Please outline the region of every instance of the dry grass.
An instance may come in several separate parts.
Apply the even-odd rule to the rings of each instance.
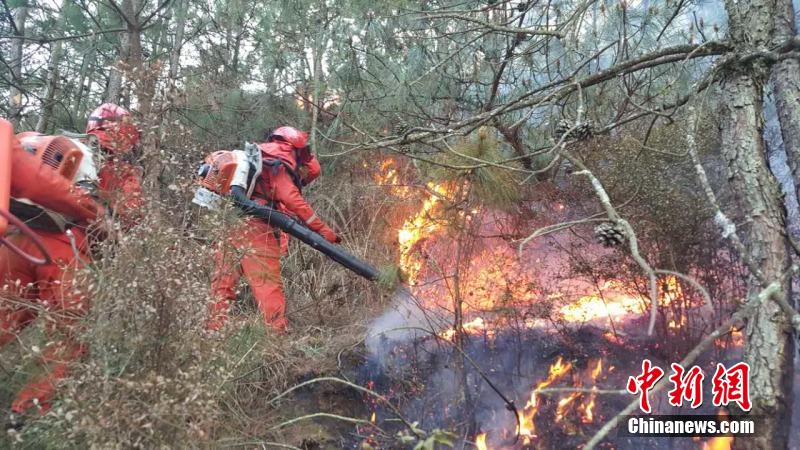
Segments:
[[[212,335],[204,330],[213,264],[213,242],[239,221],[230,211],[200,215],[185,203],[164,215],[163,208],[155,208],[141,224],[100,247],[100,257],[82,273],[82,283],[91,296],[92,310],[81,325],[91,353],[74,367],[73,376],[63,384],[53,412],[40,419],[31,420],[19,436],[23,445],[39,448],[60,447],[67,441],[80,448],[135,448],[212,447],[224,442],[293,441],[292,430],[266,431],[280,421],[288,419],[287,409],[268,404],[269,399],[302,379],[312,376],[338,374],[338,354],[361,341],[368,318],[383,305],[381,290],[295,242],[283,264],[290,330],[287,336],[277,336],[265,329],[247,294],[240,299],[240,307],[222,334]],[[345,245],[357,255],[370,254],[373,243],[355,238],[372,225],[372,218],[351,213],[362,209],[354,202],[341,201],[351,195],[344,182],[332,199],[318,193],[310,194],[322,217],[331,218],[337,230],[350,229]],[[30,349],[19,347],[4,379],[19,384],[21,365],[30,358]],[[33,330],[24,334],[27,342],[42,338]],[[291,412],[298,415],[315,411],[303,411],[302,401]]]

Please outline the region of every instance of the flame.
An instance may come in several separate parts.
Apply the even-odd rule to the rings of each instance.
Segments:
[[[591,375],[593,381],[596,381],[599,376],[602,372],[602,359],[599,359],[594,369],[592,370]]]
[[[730,450],[734,438],[731,436],[724,436],[720,437],[715,437],[704,443],[702,449],[705,450]]]
[[[585,322],[597,319],[604,319],[623,316],[630,314],[641,314],[647,311],[647,304],[643,296],[627,294],[626,284],[618,280],[608,280],[597,290],[600,292],[582,296],[576,301],[562,307],[560,311],[565,321],[570,322]],[[672,275],[659,281],[659,305],[666,306],[683,294],[678,279]],[[677,327],[685,324],[685,316],[680,323],[674,322],[673,326]]]
[[[373,411],[371,416],[370,421],[372,423],[376,423],[376,412]]]
[[[432,192],[424,202],[422,207],[415,216],[405,222],[398,233],[398,241],[400,249],[400,267],[407,276],[410,284],[415,284],[423,262],[416,253],[416,245],[424,238],[436,232],[441,228],[441,224],[432,218],[432,214],[439,205],[441,198],[448,193],[447,185],[429,183],[428,187]]]
[[[639,314],[643,312],[645,306],[640,297],[635,297],[610,293],[602,296],[593,294],[580,297],[576,302],[566,305],[560,310],[564,319],[569,322],[584,322],[596,319],[624,316],[630,314]]]
[[[593,392],[588,403],[585,406],[582,418],[583,423],[592,423],[594,420],[594,416],[593,412],[595,405],[596,395],[597,394]],[[593,387],[591,390],[596,391],[596,387]]]
[[[581,377],[577,377],[575,387],[580,388],[586,379],[592,383],[591,392],[588,396],[588,400],[584,401],[587,396],[584,392],[578,391],[572,392],[563,397],[557,402],[555,412],[555,423],[564,422],[573,426],[577,418],[584,423],[591,423],[595,420],[594,411],[596,406],[597,392],[596,382],[603,373],[603,359],[598,359],[586,369]],[[550,366],[547,379],[538,383],[532,392],[526,405],[519,417],[518,433],[522,437],[525,444],[530,444],[532,439],[536,437],[534,420],[539,408],[539,391],[547,387],[566,376],[573,368],[570,363],[565,363],[561,356]],[[573,411],[579,415],[573,416]]]
[[[743,347],[744,343],[744,336],[741,330],[731,328],[730,335],[728,336],[724,336],[715,340],[715,345],[719,348],[723,349],[732,348],[739,348]]]
[[[538,391],[550,385],[568,373],[573,366],[569,363],[564,363],[563,358],[559,357],[549,368],[549,374],[547,379],[537,384],[530,397],[523,411],[520,413],[517,433],[524,438],[525,444],[529,444],[535,436],[535,426],[534,419],[538,409]]]
[[[703,443],[702,450],[730,450],[734,439],[732,436],[722,436],[718,437],[715,437],[706,442]],[[724,409],[720,409],[718,413],[718,417],[725,417],[730,414]]]
[[[590,375],[593,384],[592,388],[592,392],[587,403],[583,406],[582,423],[592,423],[594,420],[594,410],[596,399],[596,390],[597,392],[596,382],[603,370],[602,359],[598,359],[596,364]]]
[[[374,173],[373,177],[376,183],[383,186],[387,186],[391,187],[391,192],[398,197],[405,198],[409,192],[409,187],[404,185],[401,179],[399,170],[396,160],[390,158],[382,161],[378,172]]]
[[[483,317],[476,317],[476,318],[462,325],[464,332],[469,333],[477,333],[485,329],[485,323]],[[444,339],[451,341],[455,335],[455,331],[452,327],[439,334]]]
[[[678,279],[673,276],[669,276],[660,280],[659,289],[660,298],[658,303],[663,306],[668,306],[671,302],[676,300],[683,296],[683,292]]]
[[[676,321],[675,319],[671,319],[668,324],[668,328],[671,330],[679,330],[683,328],[687,325],[687,316],[683,315]]]
[[[564,419],[568,412],[571,404],[581,395],[579,392],[574,392],[563,398],[558,402],[556,412],[556,417],[555,421],[560,422]]]
[[[480,450],[488,450],[488,447],[486,443],[487,434],[485,433],[480,433],[480,434],[476,436],[475,443],[477,449]]]

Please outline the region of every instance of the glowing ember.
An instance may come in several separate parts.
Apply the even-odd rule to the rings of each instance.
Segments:
[[[479,450],[488,450],[488,447],[486,443],[487,434],[486,433],[482,433],[478,435],[477,434],[475,441],[476,448]]]
[[[722,436],[720,437],[715,437],[704,443],[702,449],[705,450],[730,450],[733,442],[734,438],[730,436]],[[724,409],[720,409],[718,413],[718,417],[725,417],[730,414]]]
[[[614,344],[621,345],[623,342],[618,335],[611,331],[607,331],[603,333],[603,337],[609,342]]]
[[[743,347],[744,343],[744,337],[742,331],[732,328],[730,333],[728,336],[724,336],[716,340],[715,341],[715,345],[719,348],[723,349],[732,348],[739,348]]]
[[[675,319],[671,319],[668,324],[668,328],[672,330],[678,330],[684,327],[687,323],[687,318],[685,315],[680,317],[677,321]]]

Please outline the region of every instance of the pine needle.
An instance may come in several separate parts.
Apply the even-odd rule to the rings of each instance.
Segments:
[[[389,265],[381,268],[376,282],[381,289],[388,291],[394,291],[403,281],[403,275],[401,269],[395,265]]]

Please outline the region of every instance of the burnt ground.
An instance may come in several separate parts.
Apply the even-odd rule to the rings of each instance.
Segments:
[[[536,329],[503,332],[491,337],[487,335],[471,335],[464,351],[476,365],[465,361],[451,346],[437,339],[422,339],[401,343],[385,341],[380,355],[351,355],[344,373],[359,384],[371,387],[400,407],[403,416],[425,430],[445,429],[459,432],[461,441],[455,448],[474,448],[470,442],[478,432],[488,432],[489,449],[544,449],[579,448],[610,418],[627,405],[634,398],[627,394],[596,395],[592,421],[587,421],[582,413],[590,399],[589,394],[582,394],[559,414],[559,404],[569,393],[540,395],[535,419],[536,435],[528,444],[515,439],[515,416],[479,371],[507,398],[523,409],[535,384],[548,378],[548,368],[560,359],[571,366],[569,373],[551,383],[550,388],[576,386],[612,390],[623,390],[628,376],[638,374],[642,359],[646,356],[669,373],[669,364],[674,361],[664,351],[665,346],[648,338],[637,338],[633,335],[617,338],[601,328],[585,326],[558,332]],[[709,351],[697,362],[707,373],[704,389],[705,405],[695,410],[671,407],[666,400],[666,391],[653,396],[654,414],[696,414],[715,415],[718,411],[711,403],[711,374],[716,362],[731,363],[737,361],[738,349],[725,352]],[[614,431],[602,448],[631,449],[701,449],[704,441],[696,438],[632,438],[619,436]],[[357,448],[366,437],[378,448],[407,448],[392,439],[383,439],[365,427],[356,427],[344,448]],[[390,434],[402,430],[402,426],[389,409],[369,400],[367,410],[375,411],[377,424]],[[603,359],[603,369],[594,384],[588,374],[597,364],[598,357]]]

